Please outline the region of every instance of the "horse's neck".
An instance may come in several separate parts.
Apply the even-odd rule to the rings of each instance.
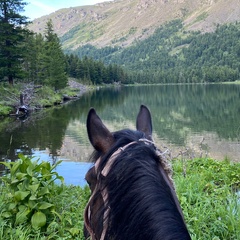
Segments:
[[[172,184],[172,183],[169,179],[166,173],[162,167],[159,168],[162,175],[164,179],[164,180],[170,189],[172,195],[178,211],[180,214],[185,225],[185,223],[183,213],[178,200],[174,187]]]

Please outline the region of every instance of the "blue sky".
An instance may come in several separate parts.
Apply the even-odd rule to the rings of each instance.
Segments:
[[[49,14],[59,9],[64,8],[87,5],[93,5],[97,3],[104,2],[110,0],[25,0],[24,2],[28,3],[29,4],[25,7],[25,11],[21,14],[28,17],[29,17],[30,20]]]

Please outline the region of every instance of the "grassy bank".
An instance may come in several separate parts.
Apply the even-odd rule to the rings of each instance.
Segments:
[[[240,163],[232,163],[226,160],[221,162],[210,159],[196,159],[186,161],[177,159],[173,161],[174,175],[174,179],[177,192],[180,202],[184,212],[185,219],[193,239],[200,240],[240,239],[240,233],[239,224],[240,218],[239,213],[240,204],[236,192],[240,187],[239,177],[240,169]],[[83,213],[89,194],[89,189],[75,186],[62,186],[53,184],[46,195],[48,200],[51,205],[51,213],[48,218],[45,226],[37,228],[31,225],[31,221],[27,221],[17,224],[14,220],[13,216],[5,217],[6,209],[12,206],[6,200],[6,196],[9,195],[9,189],[3,186],[0,187],[0,239],[24,240],[31,239],[83,239]],[[54,169],[50,169],[51,174],[55,174]],[[28,174],[29,170],[23,174]],[[16,178],[12,177],[12,181]],[[60,194],[52,194],[58,192]]]
[[[240,80],[235,80],[237,81],[224,82],[221,84],[238,84],[239,85],[240,84]]]
[[[21,106],[20,99],[20,94],[24,95],[23,96],[23,103],[28,106],[32,110],[42,108],[49,107],[63,103],[65,99],[69,100],[69,99],[80,96],[84,92],[86,91],[87,87],[83,85],[75,79],[69,78],[69,84],[66,88],[56,91],[52,88],[48,86],[37,86],[31,83],[17,83],[12,86],[6,83],[0,83],[0,116],[7,116],[11,114],[15,114],[17,109],[17,108]]]

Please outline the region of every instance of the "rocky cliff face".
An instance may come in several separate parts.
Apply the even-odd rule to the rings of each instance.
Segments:
[[[199,30],[203,32],[214,30],[217,24],[222,24],[228,22],[240,21],[240,4],[239,0],[150,0],[115,0],[115,1],[102,3],[91,6],[81,6],[73,8],[62,9],[51,14],[40,18],[33,21],[33,24],[28,27],[35,32],[43,32],[45,28],[46,22],[51,17],[55,28],[55,32],[61,37],[64,48],[69,48],[73,49],[85,44],[89,43],[99,47],[110,45],[128,46],[136,40],[140,40],[149,36],[157,27],[166,22],[180,17],[184,22],[187,30]]]

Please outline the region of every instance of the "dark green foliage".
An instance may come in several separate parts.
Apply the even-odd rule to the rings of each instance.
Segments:
[[[62,52],[60,43],[56,33],[54,33],[53,29],[53,25],[51,20],[50,19],[47,23],[45,35],[45,40],[46,38],[44,51],[45,55],[44,62],[44,67],[46,75],[44,80],[46,84],[55,88],[55,90],[64,88],[67,84],[67,77],[65,71],[65,61],[63,52]]]
[[[5,202],[5,206],[1,214],[3,218],[8,220],[12,224],[16,226],[27,222],[31,223],[33,228],[40,228],[51,223],[54,216],[54,209],[53,200],[54,196],[60,194],[63,188],[59,187],[55,187],[54,181],[59,180],[63,183],[63,179],[55,170],[56,167],[60,162],[52,166],[49,162],[42,162],[40,163],[22,155],[19,155],[20,159],[15,162],[0,162],[3,164],[10,170],[9,175],[0,177],[8,191],[8,193],[3,200]]]
[[[24,53],[24,60],[23,67],[27,73],[25,77],[27,81],[33,82],[36,84],[43,84],[44,79],[45,75],[44,70],[44,54],[45,56],[44,49],[45,45],[44,38],[41,34],[29,34],[26,39],[25,43],[25,47],[26,51]]]
[[[125,82],[126,76],[121,68],[110,64],[108,68],[100,61],[96,62],[89,58],[84,58],[80,60],[71,56],[66,57],[62,51],[60,42],[56,33],[54,33],[52,21],[50,20],[47,22],[44,36],[40,34],[35,34],[24,29],[23,26],[27,24],[26,17],[24,17],[19,14],[23,9],[26,4],[20,0],[1,0],[0,5],[0,81],[7,80],[11,84],[13,84],[13,78],[18,79],[23,78],[25,81],[32,82],[39,85],[45,85],[53,88],[55,91],[66,87],[68,80],[66,70],[70,76],[80,79],[87,84],[97,84],[119,82]],[[108,48],[107,55],[113,52],[111,48]]]
[[[90,84],[109,84],[119,82],[123,83],[127,83],[128,79],[128,78],[127,74],[123,71],[123,68],[115,64],[111,64],[107,66],[104,65],[103,62],[99,61],[95,61],[91,58],[86,57],[86,56],[82,59],[81,59],[77,57],[72,54],[70,55],[66,55],[67,68],[67,72],[70,77],[75,77],[73,78],[81,79],[83,83]]]
[[[24,39],[25,35],[28,31],[22,27],[27,24],[27,18],[19,14],[23,11],[23,7],[27,4],[21,0],[1,0],[0,3],[0,81],[6,78],[10,84],[13,84],[13,78],[22,78],[22,71],[21,64],[23,56],[24,49],[21,43]]]
[[[45,36],[38,34],[29,34],[26,39],[25,46],[26,49],[24,57],[24,61],[23,66],[27,73],[26,78],[36,84],[46,85],[51,87],[56,90],[66,87],[67,83],[66,66],[65,57],[62,51],[60,42],[56,34],[53,30],[53,26],[51,21],[48,21],[46,27]]]
[[[85,206],[89,198],[90,192],[88,187],[82,188],[75,186],[67,186],[60,184],[64,179],[55,172],[57,166],[62,162],[58,161],[53,167],[49,162],[39,162],[27,157],[20,155],[20,159],[15,162],[3,162],[3,164],[9,168],[9,175],[0,178],[4,182],[0,186],[0,239],[42,239],[47,237],[47,239],[83,239],[83,214]]]
[[[236,23],[220,26],[218,26],[215,32],[203,34],[199,32],[186,32],[180,20],[175,20],[164,25],[157,29],[153,35],[143,41],[136,41],[135,44],[125,49],[116,47],[109,49],[110,47],[99,49],[87,45],[80,48],[75,52],[79,56],[85,54],[96,59],[102,59],[107,64],[114,63],[123,66],[129,73],[128,82],[155,83],[210,82],[215,82],[234,81],[240,78],[240,65],[239,61],[240,51],[240,23]]]
[[[89,44],[86,44],[79,49],[80,51],[77,50],[77,56],[81,59],[87,56],[96,60],[100,60],[104,58],[104,59],[113,54],[121,49],[120,47],[109,47],[109,46],[102,48],[96,48],[96,47]],[[72,52],[73,51],[65,50],[66,55],[67,54],[71,54]],[[63,41],[62,37],[60,37],[60,40]]]

